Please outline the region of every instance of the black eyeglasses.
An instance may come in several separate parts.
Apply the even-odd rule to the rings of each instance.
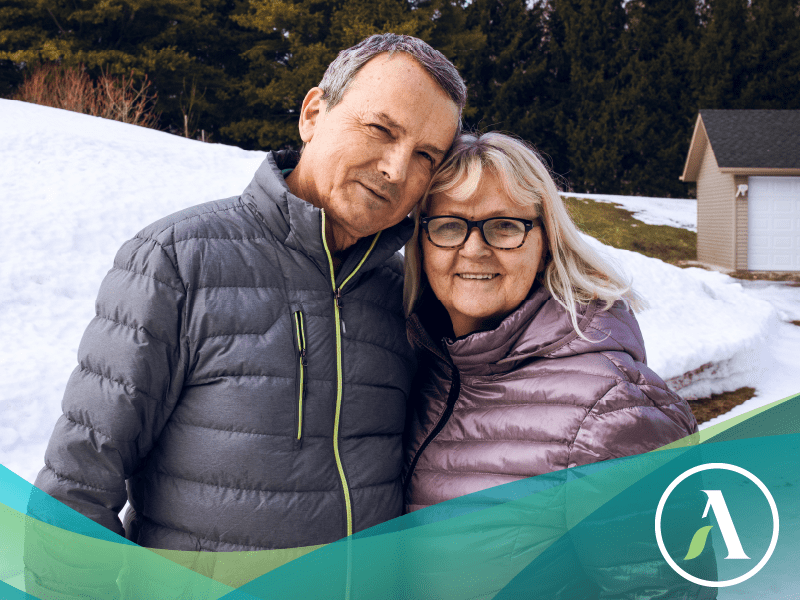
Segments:
[[[486,244],[496,249],[514,249],[522,246],[530,230],[541,225],[539,218],[532,220],[509,217],[498,217],[477,221],[473,221],[456,216],[445,215],[425,218],[420,219],[420,223],[432,245],[443,248],[455,248],[465,243],[474,227],[479,229]]]

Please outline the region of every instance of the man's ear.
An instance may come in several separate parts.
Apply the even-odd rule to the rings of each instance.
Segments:
[[[322,98],[324,91],[318,87],[313,87],[306,95],[302,104],[299,121],[299,129],[301,138],[304,143],[310,142],[313,137],[318,121],[322,114],[326,109],[327,103]]]

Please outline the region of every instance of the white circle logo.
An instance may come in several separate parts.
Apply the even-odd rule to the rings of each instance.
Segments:
[[[754,475],[741,467],[724,463],[710,463],[691,468],[675,479],[667,488],[661,498],[657,508],[655,520],[655,532],[658,545],[661,552],[666,561],[679,575],[696,584],[708,587],[725,587],[738,584],[752,577],[764,566],[771,556],[776,546],[779,532],[779,518],[776,503],[766,486]],[[757,486],[767,499],[771,510],[773,522],[773,530],[771,540],[767,552],[763,557],[754,567],[744,574],[736,578],[723,581],[713,581],[701,579],[688,573],[680,567],[667,552],[662,536],[661,527],[662,514],[667,500],[670,495],[679,484],[687,478],[699,472],[713,469],[717,469],[735,472],[747,478]],[[716,490],[709,491],[703,490],[709,497],[709,506],[715,509],[715,514],[722,530],[723,538],[729,550],[729,555],[736,553],[742,553],[737,558],[748,558],[743,552],[720,491]],[[719,512],[712,504],[715,500],[719,500]]]

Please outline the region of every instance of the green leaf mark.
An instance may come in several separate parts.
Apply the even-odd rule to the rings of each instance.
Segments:
[[[713,526],[709,525],[700,528],[694,535],[692,539],[687,553],[683,560],[692,560],[701,554],[704,548],[709,533]]]

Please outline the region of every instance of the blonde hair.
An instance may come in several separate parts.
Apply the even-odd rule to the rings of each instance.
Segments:
[[[485,170],[497,176],[506,195],[514,202],[524,206],[535,206],[545,232],[546,254],[544,271],[537,277],[569,314],[574,328],[582,338],[577,319],[576,303],[585,305],[596,299],[602,302],[605,310],[621,298],[634,309],[644,308],[643,301],[632,291],[629,283],[584,241],[568,213],[551,174],[535,150],[523,141],[505,134],[493,132],[484,134],[463,134],[457,138],[449,155],[432,180],[427,193],[414,212],[415,230],[405,249],[405,272],[404,307],[407,316],[412,313],[427,283],[422,267],[419,219],[427,214],[433,194],[444,193],[459,201],[467,201],[478,189]]]

